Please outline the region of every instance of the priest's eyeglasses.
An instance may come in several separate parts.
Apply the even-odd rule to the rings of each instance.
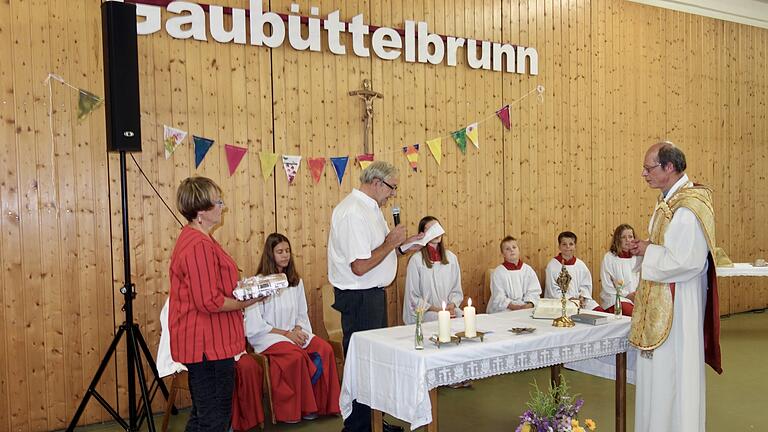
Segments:
[[[651,174],[650,173],[651,171],[656,168],[661,166],[662,164],[658,163],[660,164],[658,164],[651,166],[643,166],[643,173]]]

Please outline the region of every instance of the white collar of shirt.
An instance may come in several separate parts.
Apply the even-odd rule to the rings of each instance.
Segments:
[[[379,206],[377,202],[372,198],[363,192],[355,188],[354,187],[351,193],[366,204],[367,205],[374,209],[379,209]]]
[[[670,189],[664,197],[664,201],[668,201],[669,199],[672,195],[689,181],[687,174],[683,174],[683,175]]]

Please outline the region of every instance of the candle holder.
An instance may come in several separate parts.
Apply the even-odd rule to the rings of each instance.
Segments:
[[[481,343],[482,342],[483,342],[485,332],[477,331],[476,332],[476,336],[472,337],[469,337],[465,336],[465,332],[460,332],[456,333],[456,337],[460,340],[458,341],[467,340],[475,340],[479,339]]]
[[[424,350],[423,341],[424,339],[422,326],[424,314],[424,309],[417,309],[415,317],[416,319],[415,333],[414,344],[416,350]]]
[[[441,345],[445,345],[454,344],[458,345],[461,341],[461,338],[457,337],[456,335],[452,335],[450,341],[448,342],[440,342],[440,341],[437,335],[432,335],[429,340],[435,344],[438,348],[439,349]]]
[[[567,301],[567,292],[572,278],[563,264],[561,271],[556,279],[556,281],[561,292],[561,299],[562,313],[560,317],[553,320],[552,325],[556,327],[565,328],[575,327],[574,321],[569,318],[566,313]]]

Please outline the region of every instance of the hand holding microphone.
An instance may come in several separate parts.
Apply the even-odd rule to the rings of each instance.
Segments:
[[[400,226],[400,210],[398,206],[394,206],[392,209],[392,214],[395,227],[390,232],[387,236],[387,241],[389,241],[392,247],[398,247],[404,242],[405,238],[405,226]]]
[[[404,243],[411,243],[424,237],[424,233],[419,233],[409,238],[405,238],[406,234],[405,227],[400,225],[400,208],[395,205],[392,209],[393,220],[395,227],[390,233],[390,236],[393,236],[393,240],[397,239],[397,243],[395,243],[400,253],[405,254],[412,251],[418,250],[422,247],[417,244],[410,247],[406,250],[401,249],[400,246]]]
[[[395,227],[396,225],[397,227],[400,223],[400,209],[397,205],[392,208],[392,214]]]

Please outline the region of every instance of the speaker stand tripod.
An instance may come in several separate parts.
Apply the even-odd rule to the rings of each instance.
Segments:
[[[132,305],[135,292],[131,279],[126,168],[126,153],[123,149],[119,152],[120,162],[120,169],[122,212],[124,274],[125,283],[120,290],[124,297],[124,305],[125,321],[121,324],[110,345],[73,418],[66,431],[73,431],[92,395],[125,430],[131,432],[138,431],[144,419],[146,419],[149,432],[154,432],[155,428],[152,416],[151,403],[154,396],[159,388],[167,399],[169,394],[165,385],[159,377],[156,365],[138,326],[133,320],[133,312]],[[126,339],[127,347],[128,408],[129,412],[128,423],[120,416],[119,412],[109,404],[96,388],[103,373],[116,353],[117,346],[124,335]],[[142,358],[146,361],[152,371],[154,378],[151,387],[147,387]],[[136,377],[141,393],[140,407],[137,411],[136,397]]]

